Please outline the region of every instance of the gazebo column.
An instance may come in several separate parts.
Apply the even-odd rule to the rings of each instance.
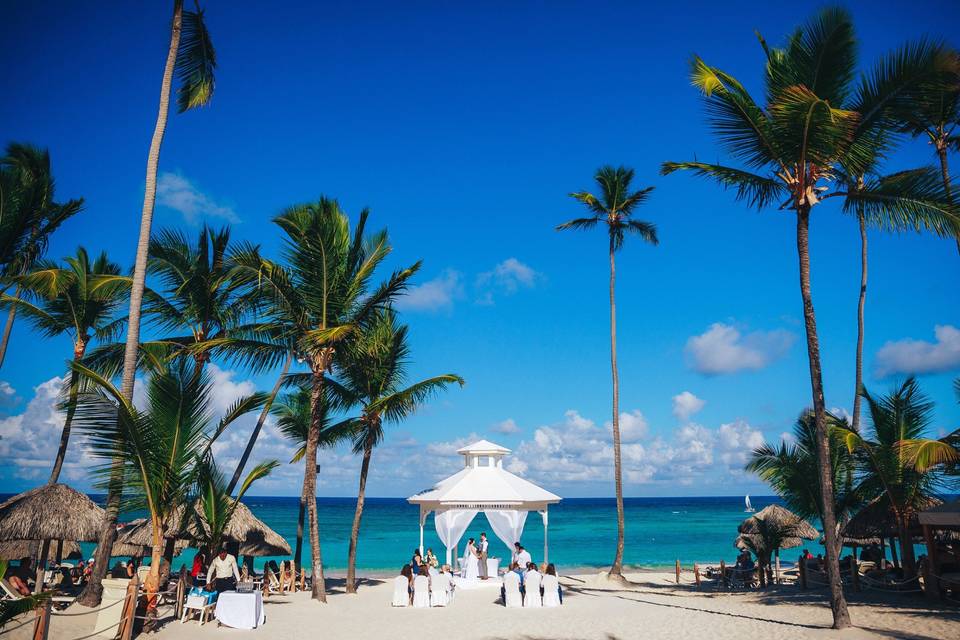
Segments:
[[[421,505],[419,523],[419,546],[421,557],[424,552],[424,526],[426,518],[428,512]]]
[[[544,559],[544,563],[548,563],[548,511],[546,505],[543,510],[539,512],[542,518],[544,530],[544,553],[543,555]]]

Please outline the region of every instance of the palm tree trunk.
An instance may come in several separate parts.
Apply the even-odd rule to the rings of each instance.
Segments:
[[[79,374],[73,369],[70,376],[70,386],[67,412],[65,418],[64,425],[62,429],[60,442],[52,471],[47,484],[53,484],[57,482],[62,469],[69,442],[72,421],[76,411],[79,383]],[[79,361],[83,355],[83,350],[81,349],[78,356],[75,350],[75,355],[74,362]]]
[[[160,566],[163,546],[162,528],[158,519],[153,518],[153,545],[151,551],[151,562],[147,576],[144,582],[144,589],[146,597],[146,617],[145,626],[152,624],[155,620],[156,616],[157,599],[157,593],[159,589],[160,573]]]
[[[302,550],[304,526],[304,521],[306,505],[306,500],[305,495],[301,492],[299,507],[297,533],[294,558],[295,562],[296,570],[298,574],[302,571]]]
[[[284,379],[288,372],[292,362],[293,356],[293,350],[289,351],[280,375],[277,380],[263,408],[242,455],[238,463],[227,489],[227,496],[231,495],[239,482],[243,470],[249,458],[274,401],[280,390]]]
[[[823,389],[818,337],[810,278],[809,237],[810,205],[803,205],[797,211],[797,240],[800,280],[813,402],[822,509],[827,571],[831,594],[831,607],[833,615],[833,628],[838,629],[850,627],[851,623],[846,601],[843,593],[837,549],[837,533],[834,506],[835,501]]]
[[[892,535],[889,539],[889,544],[891,552],[891,560],[895,568],[900,568],[900,563],[897,550],[895,539]]]
[[[855,394],[853,406],[852,425],[854,431],[859,431],[861,408],[862,370],[862,360],[864,337],[864,312],[867,287],[868,267],[867,232],[864,212],[861,206],[858,210],[858,218],[861,241],[861,281],[858,306],[858,330],[855,363]]]
[[[373,446],[372,434],[368,434],[364,446],[364,450],[360,474],[360,480],[356,507],[351,532],[348,554],[348,563],[346,583],[346,593],[356,593],[355,575],[356,565],[356,556],[360,526],[365,497],[365,487],[371,459]]]
[[[174,0],[174,7],[170,42],[162,79],[157,118],[148,155],[144,198],[131,292],[121,389],[122,396],[132,402],[139,346],[141,306],[145,284],[146,265],[155,199],[159,157],[168,115],[170,93],[182,26],[182,0]],[[117,463],[109,494],[104,522],[95,557],[94,569],[86,587],[78,599],[78,603],[91,607],[99,605],[102,592],[102,580],[106,574],[113,544],[116,538],[116,528],[122,484],[119,478],[119,463]]]
[[[10,337],[15,319],[17,307],[16,303],[12,303],[8,314],[2,338],[0,341],[0,368],[2,368],[9,342]],[[14,298],[19,299],[21,291],[21,287],[18,285],[15,291]]]
[[[912,539],[909,534],[908,516],[902,516],[898,514],[897,521],[902,560],[905,577],[910,578],[916,576],[916,566]]]
[[[616,318],[615,295],[615,248],[612,236],[609,249],[610,271],[609,289],[610,305],[611,370],[612,374],[613,401],[612,406],[612,431],[614,455],[615,487],[617,515],[617,543],[616,552],[610,574],[616,576],[622,576],[622,569],[624,550],[624,513],[622,483],[621,450],[621,441],[619,425],[619,383],[616,353]]]
[[[305,449],[305,469],[303,489],[303,495],[306,501],[311,550],[312,572],[312,598],[321,602],[326,602],[325,582],[320,545],[316,495],[317,453],[320,430],[323,417],[321,397],[325,380],[324,376],[329,363],[330,354],[324,351],[313,364],[313,378],[311,394],[311,423]]]
[[[952,192],[948,164],[947,150],[945,142],[937,143],[937,152],[940,164],[947,202],[952,202]],[[955,239],[957,246],[958,252],[960,252],[960,234]],[[0,365],[2,365],[2,355],[0,355]]]

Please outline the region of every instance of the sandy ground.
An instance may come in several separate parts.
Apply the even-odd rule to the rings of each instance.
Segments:
[[[851,615],[858,628],[838,633],[830,629],[831,618],[824,591],[801,591],[790,585],[762,592],[734,593],[720,592],[706,586],[697,591],[686,575],[678,587],[671,573],[630,574],[631,585],[614,587],[592,576],[563,577],[564,606],[553,609],[506,609],[498,604],[499,590],[496,586],[458,591],[455,602],[447,608],[421,609],[390,607],[392,587],[387,581],[365,579],[357,595],[343,594],[343,580],[329,580],[332,589],[326,606],[312,601],[307,593],[271,597],[265,601],[266,624],[258,630],[238,630],[211,624],[170,622],[156,635],[157,640],[244,640],[258,638],[311,639],[365,638],[437,640],[507,639],[511,640],[673,638],[688,640],[740,640],[782,638],[894,638],[910,640],[939,640],[960,638],[960,607],[944,609],[916,594],[862,593],[850,595]],[[91,616],[56,616],[49,640],[79,640],[92,632]],[[0,634],[2,640],[28,639],[32,625],[26,624]]]

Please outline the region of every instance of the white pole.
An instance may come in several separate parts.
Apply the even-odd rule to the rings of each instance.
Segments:
[[[420,524],[420,540],[419,547],[421,555],[422,556],[424,552],[424,527],[422,521]]]
[[[547,507],[541,512],[544,528],[544,563],[548,563],[548,516]]]

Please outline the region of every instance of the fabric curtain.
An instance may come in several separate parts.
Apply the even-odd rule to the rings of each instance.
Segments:
[[[515,510],[485,510],[484,513],[492,528],[497,536],[507,547],[512,558],[514,551],[514,543],[519,542],[523,531],[528,512]]]
[[[454,509],[435,514],[435,525],[438,536],[446,548],[446,564],[452,564],[452,550],[459,542],[467,528],[478,512],[473,510]]]

